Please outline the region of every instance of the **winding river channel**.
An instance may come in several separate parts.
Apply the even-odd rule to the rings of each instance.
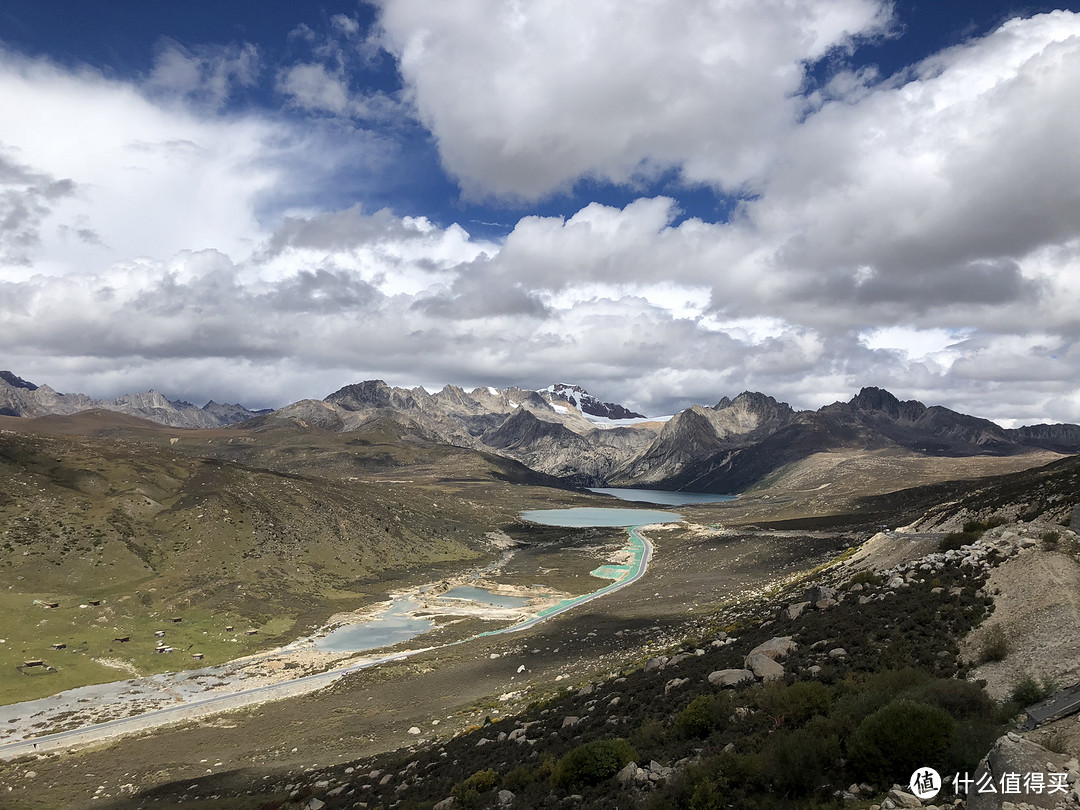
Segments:
[[[246,666],[272,662],[280,669],[292,654],[312,645],[321,652],[347,654],[350,660],[313,674],[251,686],[240,683],[249,676],[242,674],[226,683],[239,662],[176,673],[168,673],[78,688],[44,699],[0,707],[0,728],[6,732],[0,743],[0,758],[5,759],[48,750],[96,742],[105,738],[138,731],[269,700],[315,691],[355,671],[431,650],[454,646],[478,637],[520,632],[635,582],[644,575],[653,552],[652,544],[638,531],[641,526],[680,521],[683,517],[676,512],[627,508],[574,508],[525,511],[521,519],[544,525],[568,527],[626,527],[629,541],[614,561],[600,566],[590,574],[611,583],[595,591],[553,603],[520,620],[525,601],[472,586],[458,586],[438,596],[434,601],[447,603],[446,613],[454,613],[453,603],[470,603],[508,611],[506,618],[515,623],[443,645],[370,655],[357,659],[354,653],[373,651],[416,638],[437,626],[431,618],[415,615],[414,595],[397,596],[379,614],[361,622],[347,625],[315,639],[302,639],[276,651],[247,659]],[[77,728],[38,736],[26,719],[34,719],[36,730],[46,728],[65,716],[70,725],[72,710],[91,702],[96,708]]]

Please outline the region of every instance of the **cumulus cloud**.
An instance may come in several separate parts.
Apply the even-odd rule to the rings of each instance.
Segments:
[[[567,187],[580,177],[597,177],[620,183],[675,167],[686,181],[734,189],[760,181],[775,157],[775,141],[799,118],[806,65],[863,37],[882,34],[890,23],[890,6],[878,0],[745,0],[671,5],[613,0],[583,4],[556,0],[526,0],[514,3],[486,0],[434,5],[422,0],[379,0],[386,47],[396,55],[420,115],[437,138],[443,162],[470,193],[537,198]]]
[[[377,65],[383,52],[376,37],[363,32],[357,18],[342,14],[332,16],[328,30],[318,31],[303,23],[290,32],[289,40],[296,52],[290,62],[278,69],[275,89],[287,99],[289,106],[303,111],[339,117],[399,123],[408,119],[408,107],[393,93],[360,89],[357,80],[367,69]]]
[[[473,1],[451,13],[407,0],[384,0],[381,20],[418,110],[431,127],[447,164],[473,193],[540,196],[588,175],[624,183],[655,169],[677,167],[683,180],[751,190],[726,222],[686,218],[673,196],[650,194],[619,207],[586,200],[569,217],[526,215],[498,242],[411,212],[328,205],[318,195],[330,177],[390,158],[392,147],[357,120],[356,94],[336,52],[373,47],[353,17],[331,20],[332,34],[296,29],[296,50],[274,78],[295,104],[286,116],[228,113],[202,51],[178,52],[169,95],[148,78],[142,85],[0,53],[0,107],[25,111],[0,126],[0,349],[15,372],[58,387],[102,395],[157,385],[174,396],[239,399],[254,405],[277,405],[374,375],[398,384],[545,385],[557,379],[583,383],[599,395],[654,414],[757,389],[807,408],[846,398],[867,384],[996,419],[1080,421],[1080,394],[1073,371],[1080,359],[1080,194],[1075,99],[1080,83],[1080,15],[1063,12],[1016,20],[886,79],[869,71],[840,73],[823,89],[804,93],[807,64],[887,26],[885,6],[869,2],[699,4],[688,20],[632,2],[617,25],[605,25],[614,6]],[[306,91],[287,82],[305,64],[319,68]],[[345,83],[322,97],[322,80]]]

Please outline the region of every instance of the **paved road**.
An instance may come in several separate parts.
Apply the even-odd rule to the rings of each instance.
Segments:
[[[441,649],[463,643],[471,638],[436,647],[392,653],[344,668],[315,674],[225,695],[209,696],[127,718],[122,718],[76,729],[0,745],[0,759],[10,759],[56,749],[97,742],[103,739],[197,718],[209,714],[239,708],[251,704],[293,696],[321,689],[347,674],[435,649]],[[643,576],[653,552],[653,545],[640,534],[637,528],[630,527],[631,538],[642,543],[642,551],[629,575],[595,592],[569,600],[549,612],[509,627],[480,634],[487,636],[521,631],[634,583]]]

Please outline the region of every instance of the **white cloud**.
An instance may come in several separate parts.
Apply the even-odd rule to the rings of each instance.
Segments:
[[[436,136],[444,163],[470,193],[537,198],[566,187],[579,178],[591,176],[622,183],[669,168],[678,169],[686,180],[732,189],[761,180],[775,156],[776,139],[796,122],[803,104],[799,99],[807,64],[861,36],[881,33],[889,23],[889,5],[878,0],[733,0],[722,2],[663,4],[617,0],[576,4],[562,0],[470,0],[464,3],[434,4],[420,0],[380,0],[387,47],[397,56],[421,117]]]
[[[252,87],[257,81],[260,70],[260,59],[257,47],[252,44],[221,46],[200,46],[194,49],[189,49],[172,40],[165,40],[160,44],[147,85],[151,90],[177,94],[207,105],[214,109],[220,109],[228,99],[235,87]]]

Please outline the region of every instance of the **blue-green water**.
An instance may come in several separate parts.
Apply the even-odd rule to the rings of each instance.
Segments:
[[[495,594],[486,589],[473,586],[457,586],[447,591],[438,598],[443,599],[455,599],[471,601],[493,606],[510,608],[526,606],[530,601],[526,598]]]
[[[690,492],[680,492],[649,489],[619,488],[589,488],[589,491],[600,494],[610,495],[623,500],[629,501],[671,506],[729,502],[737,498],[733,495]]]
[[[407,611],[415,609],[419,606],[409,597],[396,597],[389,608],[378,618],[359,624],[339,628],[314,642],[316,648],[325,652],[359,652],[393,645],[413,638],[435,628],[435,623],[428,619],[412,618],[407,615]]]
[[[544,525],[564,527],[628,527],[648,525],[654,523],[677,522],[682,520],[682,516],[674,512],[655,510],[632,509],[597,507],[578,507],[564,509],[528,510],[521,512],[521,519]]]
[[[409,597],[397,597],[382,615],[369,621],[340,628],[315,641],[316,649],[328,652],[360,652],[389,646],[403,642],[434,629],[435,623],[429,619],[408,617],[407,612],[419,606]],[[523,519],[540,524],[565,527],[631,527],[682,520],[678,513],[657,510],[581,507],[568,509],[530,510],[520,513]],[[498,595],[474,586],[457,586],[438,597],[444,599],[460,598],[501,607],[517,607],[527,605],[527,599]],[[594,576],[617,581],[600,591],[611,589],[639,569],[645,545],[632,535],[627,549],[634,554],[633,563],[625,566],[605,565],[593,571]],[[557,612],[588,597],[572,598],[540,612],[538,618]]]

